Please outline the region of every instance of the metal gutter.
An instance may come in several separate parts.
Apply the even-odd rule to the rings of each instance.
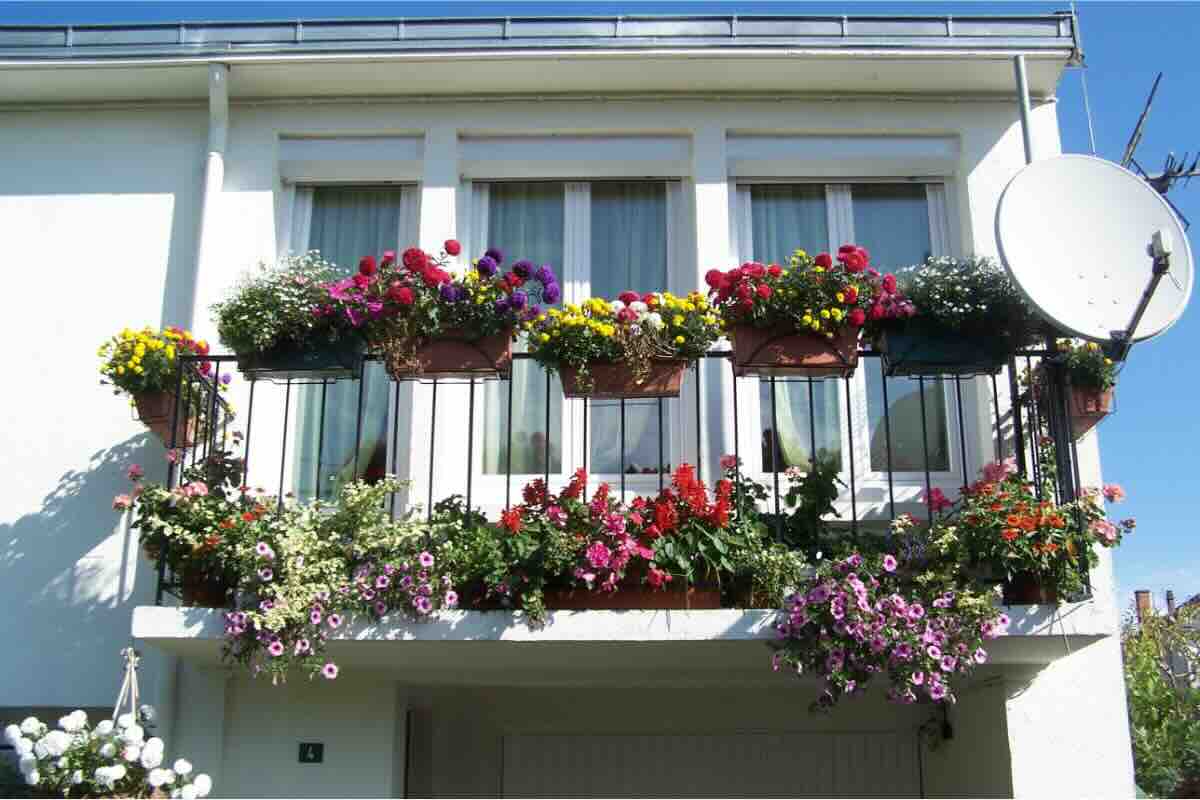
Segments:
[[[954,53],[1025,53],[1067,58],[1073,64],[1080,58],[1074,20],[1069,12],[1035,16],[795,16],[781,15],[651,16],[314,20],[213,23],[102,25],[0,25],[0,66],[68,66],[81,63],[191,63],[214,60],[231,63],[247,59],[447,55],[471,58],[558,53],[563,54],[662,51],[713,51],[751,53],[764,50],[824,53],[852,50],[914,54],[932,50]]]

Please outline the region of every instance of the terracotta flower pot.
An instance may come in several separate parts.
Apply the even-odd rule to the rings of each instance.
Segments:
[[[168,447],[172,447],[172,435],[174,426],[174,447],[190,447],[194,444],[196,421],[194,413],[190,413],[185,403],[179,403],[177,424],[175,423],[176,405],[176,393],[168,391],[135,394],[133,395],[139,419],[162,440],[163,444]]]
[[[814,334],[800,333],[789,327],[759,328],[748,325],[735,325],[733,331],[733,359],[735,376],[762,376],[845,377],[853,374],[857,365],[859,328],[847,327],[830,339]]]
[[[1093,428],[1110,413],[1113,397],[1113,389],[1102,390],[1090,388],[1071,386],[1068,393],[1068,401],[1073,434],[1078,439]]]
[[[450,328],[418,343],[415,353],[417,364],[408,363],[401,355],[404,349],[392,349],[385,345],[385,366],[394,380],[415,380],[441,378],[486,378],[507,377],[511,368],[512,329],[508,329],[488,336],[477,337],[461,329]]]
[[[181,600],[185,606],[212,608],[223,608],[228,604],[227,597],[232,587],[229,581],[222,575],[213,576],[194,568],[185,567],[180,574],[181,592]]]
[[[306,345],[290,342],[282,343],[267,351],[239,355],[237,362],[239,370],[251,379],[284,380],[294,379],[313,380],[361,377],[364,359],[365,343],[357,336],[344,336],[337,341]]]
[[[565,396],[569,398],[587,397],[601,399],[654,398],[671,398],[679,396],[684,372],[688,363],[681,360],[656,360],[651,362],[649,375],[642,383],[637,383],[629,365],[622,363],[589,363],[586,378],[581,378],[579,370],[564,365],[559,370]]]
[[[614,592],[590,591],[582,588],[566,589],[547,589],[544,594],[546,609],[557,610],[621,610],[648,609],[652,610],[717,609],[721,608],[721,594],[719,586],[706,584],[688,586],[685,592],[683,582],[675,581],[662,591],[643,584],[622,585]]]
[[[1011,579],[1005,581],[1003,587],[1005,605],[1038,605],[1047,604],[1056,605],[1058,601],[1057,587],[1050,585],[1045,585],[1040,577],[1032,573],[1022,572],[1013,575]]]

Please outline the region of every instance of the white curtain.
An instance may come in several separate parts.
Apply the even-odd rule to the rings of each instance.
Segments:
[[[772,413],[770,381],[760,381],[760,415],[762,435],[762,465],[764,471],[782,471],[791,466],[807,469],[814,454],[820,459],[841,467],[840,407],[837,381],[813,381],[810,388],[808,380],[788,381],[779,379],[775,383],[775,405]],[[819,184],[755,184],[750,187],[753,257],[758,262],[786,264],[792,252],[799,247],[814,255],[830,246],[825,187]]]
[[[627,289],[639,292],[661,291],[668,287],[667,184],[659,182],[602,182],[592,184],[590,192],[591,268],[590,280],[592,296],[612,299]],[[624,436],[625,470],[635,472],[655,472],[659,471],[659,400],[625,401]],[[597,400],[590,403],[590,462],[592,471],[599,473],[618,473],[621,469],[621,402],[612,400]],[[668,428],[670,403],[663,400],[663,436]],[[664,442],[663,461],[670,457]]]
[[[483,404],[484,421],[483,470],[484,474],[504,474],[509,466],[509,444],[511,440],[511,470],[513,474],[557,473],[562,471],[562,390],[557,375],[547,380],[547,373],[531,360],[514,360],[511,382],[488,382],[484,391]],[[537,265],[550,263],[560,280],[564,272],[564,185],[552,182],[474,184],[474,194],[480,229],[473,231],[472,257],[478,257],[488,246],[502,250],[505,259],[501,269],[507,269],[517,259],[529,259]],[[549,463],[547,471],[546,456],[547,442],[549,446]],[[509,416],[510,390],[513,410]],[[547,423],[547,405],[549,409],[549,427]]]
[[[858,184],[851,187],[856,243],[870,250],[873,265],[883,272],[924,262],[932,253],[928,194],[924,184]],[[925,379],[924,386],[926,444],[922,445],[921,402],[920,382],[914,379],[888,379],[887,387],[891,441],[891,466],[893,471],[924,471],[926,450],[931,471],[949,470],[949,445],[945,386],[940,379]],[[874,470],[886,470],[888,465],[887,427],[884,423],[883,379],[876,364],[867,364],[868,413],[871,439],[871,465]]]
[[[294,473],[293,485],[300,499],[330,498],[341,484],[359,477],[376,480],[387,471],[387,425],[391,383],[380,362],[368,362],[361,382],[348,380],[293,386],[297,401]],[[318,187],[298,188],[293,217],[294,250],[318,249],[325,259],[338,265],[346,273],[352,272],[363,255],[379,256],[384,250],[401,250],[415,237],[417,192],[409,187]],[[359,414],[359,389],[362,393],[361,424]]]

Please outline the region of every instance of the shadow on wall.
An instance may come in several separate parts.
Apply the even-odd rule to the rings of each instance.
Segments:
[[[13,676],[36,676],[47,685],[6,687],[29,704],[41,704],[40,697],[70,697],[74,690],[68,685],[48,685],[92,673],[97,666],[106,672],[112,664],[111,681],[90,679],[78,691],[102,690],[104,695],[115,695],[118,682],[116,652],[128,642],[128,610],[138,603],[153,602],[155,583],[153,566],[139,555],[136,533],[128,527],[128,513],[111,510],[115,487],[128,487],[127,470],[132,463],[143,464],[152,478],[162,457],[162,448],[149,433],[136,435],[111,448],[91,454],[86,469],[66,471],[35,512],[23,515],[15,523],[0,525],[0,586],[4,587],[6,613],[0,626],[0,638],[20,646],[7,649],[5,672]],[[76,701],[84,704],[105,699],[83,696]]]

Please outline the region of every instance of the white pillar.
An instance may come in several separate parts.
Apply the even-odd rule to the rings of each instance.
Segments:
[[[228,83],[230,71],[228,65],[212,63],[209,67],[209,131],[196,240],[196,248],[193,275],[191,318],[177,323],[195,329],[198,325],[209,327],[208,308],[214,298],[212,292],[220,287],[207,286],[205,282],[215,269],[209,265],[216,251],[215,231],[225,171],[225,153],[228,139],[229,111]]]
[[[693,132],[691,170],[695,228],[695,257],[692,286],[705,287],[704,274],[710,269],[729,269],[735,260],[730,233],[731,208],[727,169],[726,130],[716,124],[697,127]],[[698,421],[696,398],[690,391],[683,394],[684,454],[702,464],[704,478],[711,483],[716,474],[718,456],[733,451],[732,423],[729,418],[732,412],[732,374],[727,364],[722,361],[705,359],[700,362],[700,400]],[[696,424],[700,425],[700,453],[696,453]]]
[[[458,140],[457,129],[451,126],[437,126],[427,130],[424,145],[423,175],[421,188],[419,241],[422,248],[431,253],[439,252],[445,240],[457,236],[456,223],[456,191],[459,183],[458,168]]]

